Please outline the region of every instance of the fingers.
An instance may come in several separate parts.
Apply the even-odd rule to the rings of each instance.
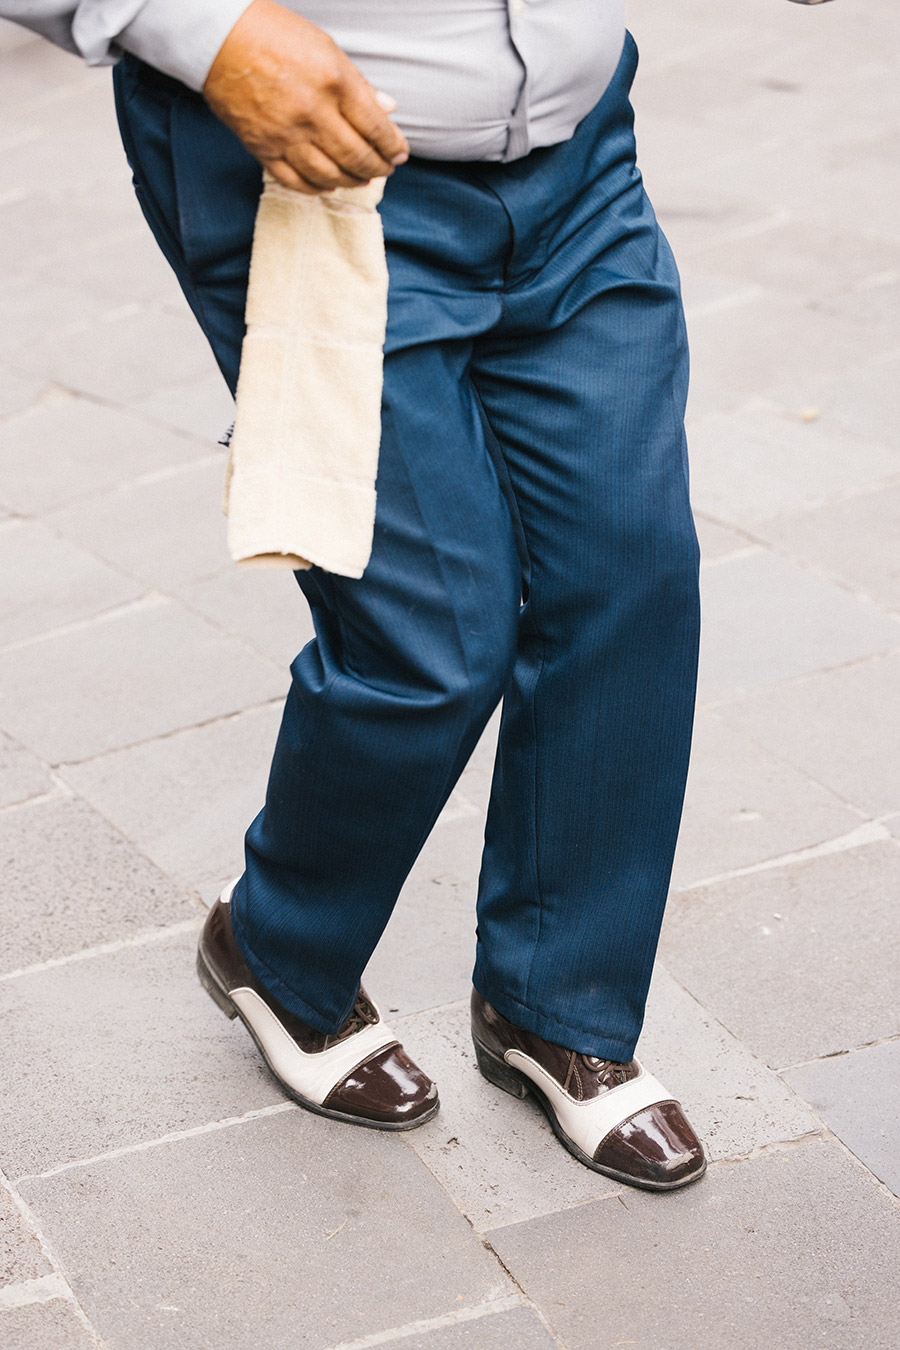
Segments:
[[[339,187],[357,187],[376,177],[388,177],[394,172],[394,165],[408,158],[405,139],[392,123],[388,123],[394,137],[394,143],[404,147],[394,158],[394,162],[387,160],[366,140],[349,120],[343,107],[334,106],[311,125],[305,126],[300,136],[284,145],[268,165],[281,183],[302,191],[323,192]],[[377,91],[363,81],[369,102],[374,103]],[[389,95],[382,95],[385,105],[394,103]],[[386,116],[380,108],[375,107],[378,117]]]
[[[387,164],[402,162],[409,155],[409,147],[405,138],[380,105],[377,93],[354,67],[345,82],[340,94],[339,105],[342,115],[364,141],[368,142]]]
[[[337,115],[323,120],[316,132],[316,145],[346,173],[352,175],[356,180],[365,182],[374,177],[391,175],[394,166],[373,148],[344,117]]]
[[[317,194],[322,190],[308,183],[301,175],[284,160],[267,160],[262,162],[276,180],[284,187],[306,194]]]
[[[338,187],[359,187],[376,174],[367,174],[359,176],[345,172],[339,163],[316,145],[307,145],[303,151],[302,158],[299,162],[294,160],[292,167],[310,184],[321,191],[328,191]]]
[[[305,146],[301,157],[292,163],[286,158],[266,162],[266,167],[283,186],[307,193],[318,194],[330,191],[337,187],[360,187],[365,180],[343,172],[333,159],[314,146]]]

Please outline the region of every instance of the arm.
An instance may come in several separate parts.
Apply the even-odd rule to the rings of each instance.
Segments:
[[[226,37],[206,77],[203,92],[212,109],[281,183],[302,192],[314,193],[340,186],[356,186],[375,177],[388,175],[408,157],[408,143],[386,114],[396,106],[392,97],[375,90],[329,36],[307,20],[271,0],[253,0]]]
[[[0,0],[0,16],[26,27],[94,65],[113,63],[126,49],[194,89],[200,90],[213,59],[233,26],[247,7],[250,0]]]
[[[94,64],[109,64],[126,50],[194,89],[202,91],[213,110],[282,184],[313,194],[387,175],[408,156],[408,143],[387,115],[396,106],[392,98],[375,90],[326,33],[273,0],[0,0],[0,17],[11,19]]]

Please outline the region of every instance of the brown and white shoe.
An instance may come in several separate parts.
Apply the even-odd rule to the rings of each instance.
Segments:
[[[214,1001],[230,1019],[241,1018],[281,1087],[300,1105],[322,1116],[381,1130],[406,1130],[424,1123],[438,1113],[439,1103],[436,1086],[405,1053],[400,1043],[362,988],[351,1015],[337,1033],[326,1036],[283,1008],[250,971],[233,937],[230,902],[235,883],[231,882],[211,908],[202,930],[197,953],[197,971],[202,984]]]
[[[707,1167],[703,1148],[678,1103],[637,1060],[624,1064],[579,1054],[513,1026],[474,990],[471,1004],[473,1037],[479,1070],[491,1083],[518,1098],[533,1094],[562,1144],[585,1165],[615,1180],[649,1190],[672,1190],[700,1179]]]

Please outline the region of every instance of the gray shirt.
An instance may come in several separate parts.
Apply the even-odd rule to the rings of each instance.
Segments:
[[[390,93],[399,104],[394,120],[407,137],[413,154],[439,159],[516,160],[534,148],[566,140],[607,87],[621,54],[625,34],[624,0],[287,0],[287,5],[328,32],[375,86]],[[211,63],[233,25],[248,6],[246,0],[33,0],[0,0],[0,14],[27,26],[95,64],[111,62],[125,49],[195,89],[201,89]]]

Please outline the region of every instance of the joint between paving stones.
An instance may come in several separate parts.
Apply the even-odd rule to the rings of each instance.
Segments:
[[[248,1111],[239,1116],[229,1117],[181,1130],[169,1132],[153,1139],[140,1141],[114,1149],[105,1151],[84,1159],[72,1160],[41,1172],[21,1176],[12,1184],[19,1186],[27,1182],[47,1179],[71,1171],[188,1139],[241,1125],[261,1118],[301,1109],[293,1101],[285,1101]]]
[[[59,1297],[71,1305],[77,1318],[98,1349],[102,1350],[102,1342],[96,1330],[88,1318],[48,1240],[41,1229],[31,1208],[21,1195],[16,1184],[12,1182],[0,1170],[0,1187],[8,1192],[14,1206],[39,1245],[42,1254],[49,1265],[60,1289]],[[34,1299],[29,1301],[51,1301]]]

